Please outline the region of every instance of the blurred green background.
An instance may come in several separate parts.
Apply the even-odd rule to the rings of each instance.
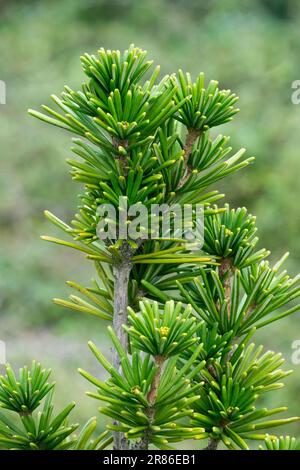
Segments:
[[[100,374],[87,349],[87,340],[92,339],[105,351],[110,347],[105,338],[105,325],[96,319],[84,317],[51,304],[52,297],[66,297],[69,291],[63,280],[88,281],[92,274],[91,266],[79,254],[41,241],[39,237],[42,233],[55,234],[54,230],[44,218],[43,210],[47,208],[67,221],[73,216],[78,188],[72,183],[65,161],[70,155],[70,135],[32,119],[27,114],[27,107],[38,109],[40,103],[48,104],[50,93],[59,94],[65,84],[77,89],[83,80],[78,57],[85,52],[94,53],[99,47],[125,49],[131,42],[148,50],[149,56],[161,64],[163,73],[169,73],[181,68],[194,74],[204,71],[208,79],[218,79],[222,88],[230,88],[240,96],[241,114],[219,131],[231,135],[232,148],[246,147],[249,155],[256,155],[256,164],[220,183],[218,188],[233,205],[246,205],[257,217],[262,247],[271,248],[274,260],[288,250],[292,253],[287,264],[291,273],[296,275],[300,265],[299,221],[300,125],[300,107],[291,103],[291,83],[300,77],[300,2],[296,0],[133,0],[72,0],[32,1],[0,0],[0,79],[5,81],[7,88],[7,105],[0,105],[0,337],[7,344],[7,360],[17,366],[35,358],[52,367],[58,386],[57,403],[61,405],[74,399],[80,404],[74,414],[80,422],[97,413],[98,403],[84,396],[86,385],[75,369],[80,366]],[[300,366],[291,364],[292,342],[300,338],[300,313],[257,335],[257,341],[276,351],[283,351],[289,368],[295,368],[295,374],[286,380],[287,388],[266,397],[269,406],[289,405],[290,413],[300,415]],[[286,430],[300,436],[300,425],[292,425]]]

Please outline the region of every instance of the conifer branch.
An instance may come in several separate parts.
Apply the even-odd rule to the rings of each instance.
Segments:
[[[154,407],[157,396],[158,389],[160,380],[162,373],[164,363],[167,359],[163,356],[155,356],[154,359],[157,370],[156,370],[151,386],[149,393],[148,391],[147,399],[149,403],[149,408],[145,412],[149,419],[150,425],[155,415],[155,411]],[[133,449],[148,450],[149,442],[149,431],[145,431],[143,438],[133,446]]]
[[[179,188],[181,188],[186,182],[189,178],[192,172],[192,168],[190,164],[189,163],[189,159],[193,149],[193,147],[197,140],[200,136],[202,132],[200,129],[188,128],[187,130],[187,134],[185,144],[183,149],[184,151],[184,156],[183,154],[184,161],[185,173],[181,179],[179,183]]]
[[[232,261],[230,257],[226,258],[224,258],[220,260],[220,264],[218,268],[219,270],[219,276],[224,288],[224,298],[227,304],[227,309],[228,317],[230,320],[231,300],[231,288],[233,268]]]

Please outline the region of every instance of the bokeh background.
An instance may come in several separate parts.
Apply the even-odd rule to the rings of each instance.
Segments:
[[[85,52],[93,53],[100,47],[122,49],[133,43],[148,50],[149,56],[161,64],[162,73],[169,73],[181,68],[194,74],[204,71],[208,79],[218,79],[222,87],[231,89],[239,95],[241,111],[232,124],[228,124],[219,131],[230,135],[233,148],[247,147],[249,155],[256,155],[255,165],[226,179],[218,188],[234,206],[245,205],[257,216],[261,246],[271,249],[274,260],[289,250],[291,254],[287,264],[291,274],[296,274],[300,266],[300,245],[299,241],[300,107],[291,103],[291,83],[300,77],[300,2],[296,0],[115,0],[62,0],[40,1],[0,0],[0,79],[7,83],[7,105],[0,105],[0,337],[7,344],[7,360],[18,367],[34,358],[53,368],[58,391],[56,399],[58,407],[73,399],[78,402],[74,417],[81,422],[96,414],[98,404],[84,395],[87,385],[75,370],[80,366],[100,374],[86,346],[88,339],[95,341],[104,351],[109,349],[105,336],[105,325],[97,319],[85,317],[51,304],[52,297],[66,297],[69,293],[64,280],[74,280],[88,284],[92,275],[91,266],[79,254],[39,240],[42,233],[56,234],[42,214],[46,208],[67,221],[71,219],[76,205],[76,193],[79,188],[71,181],[65,161],[70,155],[70,135],[32,119],[27,114],[27,108],[38,108],[41,103],[48,104],[50,93],[59,94],[65,84],[77,89],[83,80],[78,57]],[[300,313],[258,334],[257,341],[276,351],[283,351],[289,368],[295,368],[295,374],[286,380],[286,388],[265,398],[269,406],[289,405],[290,413],[300,415],[300,366],[292,364],[292,342],[300,338]],[[300,426],[294,423],[286,431],[300,436]]]

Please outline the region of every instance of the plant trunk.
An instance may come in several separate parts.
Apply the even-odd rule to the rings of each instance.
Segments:
[[[209,439],[208,445],[202,450],[210,450],[214,451],[218,449],[217,448],[219,443],[219,441],[215,439]]]
[[[131,265],[129,261],[125,261],[114,267],[114,307],[113,328],[126,353],[128,350],[128,341],[127,334],[121,325],[127,324],[128,291],[128,287]],[[124,450],[128,449],[128,442],[123,433],[115,432],[114,435],[114,450]],[[114,368],[120,372],[121,372],[121,367],[120,358],[115,348],[113,346],[112,355],[112,360]],[[118,424],[116,421],[114,424]]]

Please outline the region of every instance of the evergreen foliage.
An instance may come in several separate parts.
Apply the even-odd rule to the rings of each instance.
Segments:
[[[252,441],[263,441],[263,447],[272,450],[295,448],[294,438],[268,435],[270,428],[298,421],[297,417],[273,419],[272,415],[286,411],[285,407],[265,409],[261,398],[265,393],[282,388],[284,379],[291,371],[281,370],[282,356],[249,342],[256,330],[297,311],[300,304],[288,305],[300,295],[299,276],[292,280],[281,267],[286,255],[272,268],[266,259],[270,252],[257,248],[255,220],[244,208],[217,207],[214,203],[224,196],[211,186],[219,180],[251,163],[253,158],[244,158],[244,148],[229,157],[228,137],[210,138],[210,129],[230,121],[238,110],[235,106],[237,97],[228,90],[221,90],[214,80],[205,85],[204,75],[200,74],[194,83],[190,75],[181,72],[159,79],[159,67],[151,71],[152,62],[146,60],[146,52],[132,45],[126,52],[98,50],[97,55],[84,55],[81,60],[87,79],[79,92],[66,87],[60,98],[52,96],[57,109],[43,106],[45,114],[30,110],[31,115],[76,134],[72,151],[79,159],[68,161],[73,179],[84,186],[75,219],[68,224],[46,211],[46,217],[72,239],[42,238],[81,251],[94,263],[98,278],[89,288],[72,281],[67,283],[80,295],[71,295],[69,300],[55,299],[56,303],[83,313],[94,315],[110,323],[108,330],[113,347],[112,362],[90,342],[90,350],[109,375],[105,382],[80,368],[80,373],[97,388],[88,394],[106,404],[99,411],[112,419],[107,429],[113,433],[115,449],[147,449],[150,445],[160,449],[171,449],[173,443],[189,439],[208,440],[207,449],[216,449],[221,442],[229,449],[248,449]],[[72,437],[76,426],[68,426],[65,421],[73,406],[69,406],[53,421],[51,399],[53,386],[47,383],[48,373],[33,365],[30,371],[23,367],[18,382],[10,368],[1,380],[0,399],[2,407],[18,414],[26,431],[14,430],[13,425],[1,414],[0,443],[9,448],[102,448],[110,444],[110,436],[102,435],[90,442],[90,437],[95,427],[95,418],[89,421],[76,439]],[[130,208],[139,203],[149,209],[153,204],[190,204],[195,214],[195,204],[202,203],[204,208],[204,241],[201,251],[179,233],[153,233],[146,223],[137,238],[133,237],[134,220],[129,219],[127,226],[129,236],[121,238],[123,209],[119,198]],[[104,242],[98,229],[105,217],[97,211],[100,204],[112,204],[117,214],[115,228]],[[47,395],[42,413],[36,419],[33,413]]]
[[[26,367],[21,368],[17,377],[10,366],[6,366],[6,376],[0,376],[0,407],[11,412],[0,411],[0,448],[15,450],[65,450],[69,449],[94,450],[101,450],[110,444],[112,440],[107,431],[93,439],[92,435],[96,427],[97,419],[91,418],[76,437],[74,431],[78,428],[78,424],[68,424],[68,418],[75,405],[75,402],[69,404],[57,415],[53,415],[53,395],[55,384],[47,382],[51,371],[42,369],[40,364],[33,361],[30,368]]]

